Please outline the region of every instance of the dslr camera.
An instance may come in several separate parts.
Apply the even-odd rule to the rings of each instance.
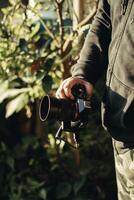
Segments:
[[[79,129],[87,124],[89,116],[94,109],[93,107],[94,103],[92,102],[94,102],[93,98],[91,98],[87,97],[86,90],[83,84],[77,84],[73,86],[72,91],[71,91],[74,97],[74,100],[64,99],[58,99],[54,97],[51,97],[47,95],[43,97],[40,103],[39,112],[40,117],[41,121],[44,121],[52,119],[61,122],[61,125],[58,131],[57,130],[56,138],[59,139],[61,138],[62,131],[64,131],[76,133]]]

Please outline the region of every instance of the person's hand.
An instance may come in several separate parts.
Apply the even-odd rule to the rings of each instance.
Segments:
[[[64,80],[61,84],[56,93],[56,97],[59,98],[68,98],[73,100],[74,98],[71,92],[72,87],[77,84],[81,84],[85,86],[86,92],[88,96],[92,96],[93,92],[93,85],[90,83],[82,79],[75,77],[71,77],[69,78]]]

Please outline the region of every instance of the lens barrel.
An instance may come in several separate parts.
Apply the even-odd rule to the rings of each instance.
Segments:
[[[48,119],[52,119],[60,121],[67,121],[74,120],[75,122],[75,119],[77,111],[77,107],[75,102],[70,100],[64,99],[58,99],[54,97],[51,97],[47,95],[48,96],[44,96],[41,101],[39,111],[40,118],[42,121],[46,121]]]

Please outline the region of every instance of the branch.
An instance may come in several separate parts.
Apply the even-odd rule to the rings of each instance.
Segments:
[[[95,15],[97,10],[97,5],[96,5],[91,13],[80,22],[77,26],[77,28],[81,27],[87,24],[88,23],[90,23]]]
[[[73,38],[78,36],[78,30],[83,26],[89,23],[90,21],[91,23],[91,21],[95,15],[97,10],[97,5],[96,5],[91,13],[79,23],[76,27],[72,32],[70,36],[65,42],[63,46],[63,51],[65,55],[66,53],[70,47],[72,43],[72,41],[75,39]]]
[[[63,50],[64,36],[64,29],[63,16],[62,12],[63,10],[63,6],[64,0],[55,0],[56,8],[59,21],[59,29],[60,43],[60,57],[63,57],[62,53],[63,55]]]

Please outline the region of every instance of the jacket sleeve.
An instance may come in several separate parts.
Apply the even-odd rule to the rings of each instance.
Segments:
[[[108,62],[108,49],[111,38],[111,27],[110,12],[110,8],[109,3],[105,0],[99,0],[99,3],[97,11],[91,27],[86,37],[83,47],[81,51],[80,56],[76,64],[72,67],[71,72],[73,77],[78,76],[83,78],[90,82],[90,83],[95,84],[96,82],[101,76],[107,68]]]

